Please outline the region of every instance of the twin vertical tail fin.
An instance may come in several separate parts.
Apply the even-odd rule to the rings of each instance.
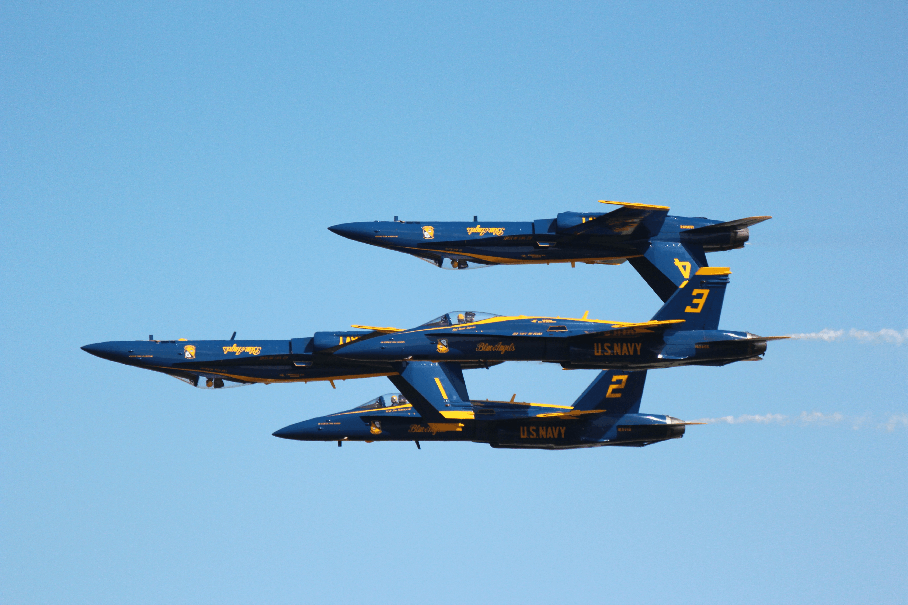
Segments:
[[[573,404],[572,409],[582,411],[600,411],[616,416],[638,413],[644,388],[647,371],[628,371],[609,370],[601,372]]]
[[[678,289],[652,318],[654,320],[663,320],[681,319],[685,322],[678,325],[678,330],[717,330],[719,322],[726,288],[729,281],[730,269],[722,267],[701,267],[689,280],[685,280]]]
[[[679,287],[702,267],[706,267],[708,263],[702,248],[695,246],[686,246],[679,242],[653,241],[643,256],[628,258],[631,265],[661,299],[665,303]]]
[[[390,380],[410,402],[415,410],[427,421],[438,422],[446,420],[441,411],[452,404],[469,405],[469,398],[460,365],[455,363],[439,363],[423,361],[395,363],[394,367],[398,374],[389,376]]]

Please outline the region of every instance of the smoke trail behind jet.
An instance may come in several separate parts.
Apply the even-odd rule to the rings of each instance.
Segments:
[[[850,425],[855,430],[869,426],[890,432],[900,429],[908,429],[908,413],[891,414],[882,422],[875,422],[868,416],[849,416],[839,413],[826,414],[819,412],[804,412],[796,416],[778,414],[726,416],[711,418],[703,418],[691,421],[707,424],[746,424],[812,426]]]
[[[853,328],[847,331],[843,330],[834,330],[826,328],[818,332],[793,334],[787,335],[791,338],[796,339],[807,339],[822,340],[829,342],[850,338],[866,342],[880,342],[898,345],[908,343],[908,330],[896,330],[887,328],[874,332],[864,330],[860,330]]]

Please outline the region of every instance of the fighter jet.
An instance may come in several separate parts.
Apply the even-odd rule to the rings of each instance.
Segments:
[[[293,424],[275,432],[273,436],[302,441],[337,441],[339,447],[345,441],[415,441],[420,448],[420,441],[457,441],[487,443],[496,448],[567,449],[603,446],[643,446],[684,436],[686,423],[670,416],[638,413],[647,371],[602,371],[572,406],[515,402],[516,395],[509,401],[470,400],[458,365],[453,363],[403,362],[394,380],[406,392],[380,396],[354,409]]]
[[[103,342],[82,346],[83,350],[98,357],[132,366],[167,374],[198,388],[225,388],[257,383],[269,383],[328,381],[334,386],[334,380],[386,376],[395,372],[388,362],[354,362],[332,356],[333,350],[345,343],[376,335],[375,329],[331,332],[317,332],[311,337],[280,340],[234,340],[235,334],[228,340],[156,340],[150,335],[148,340]],[[467,368],[480,366],[466,364]]]
[[[439,267],[458,269],[503,264],[546,264],[555,263],[620,264],[627,260],[665,302],[677,287],[699,269],[708,265],[705,253],[742,248],[749,239],[749,227],[772,217],[758,216],[724,222],[698,217],[667,216],[670,207],[609,201],[600,203],[619,205],[619,209],[606,213],[561,212],[553,219],[542,219],[529,222],[480,222],[475,215],[472,222],[399,221],[396,216],[393,221],[357,222],[336,225],[328,228],[333,232],[353,240],[413,255]]]
[[[589,319],[586,314],[579,319],[555,317],[517,316],[500,316],[470,312],[447,313],[413,329],[399,330],[392,328],[376,329],[375,335],[339,346],[332,355],[354,361],[445,361],[480,364],[495,361],[540,361],[558,363],[567,369],[597,368],[650,369],[689,365],[718,366],[741,360],[757,360],[766,352],[767,341],[785,337],[761,337],[748,332],[719,330],[718,326],[730,269],[718,267],[702,267],[676,291],[649,322],[633,323]]]

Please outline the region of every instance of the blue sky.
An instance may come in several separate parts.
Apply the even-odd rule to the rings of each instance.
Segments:
[[[898,603],[908,601],[908,425],[908,333],[905,222],[908,187],[908,9],[904,3],[458,3],[166,4],[6,2],[0,9],[0,247],[4,356],[0,413],[0,600],[7,602],[557,602],[580,601],[791,603]],[[844,329],[837,338],[773,342],[763,362],[650,372],[641,410],[689,419],[732,417],[739,422],[690,427],[684,439],[637,450],[507,451],[471,444],[304,444],[272,438],[271,431],[300,420],[351,407],[394,388],[386,379],[251,387],[212,392],[89,356],[78,347],[96,341],[178,337],[287,339],[358,323],[407,327],[454,309],[644,321],[661,303],[630,267],[502,267],[454,272],[334,236],[327,225],[400,216],[412,220],[533,220],[567,210],[598,211],[598,199],[669,205],[675,214],[728,220],[767,213],[775,218],[754,228],[748,249],[711,255],[710,264],[733,268],[721,326],[770,336]],[[466,373],[471,396],[569,404],[596,373],[525,363]],[[896,330],[891,338],[850,336],[851,330]]]

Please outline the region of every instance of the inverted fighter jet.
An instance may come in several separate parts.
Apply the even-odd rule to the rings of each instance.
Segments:
[[[413,255],[439,267],[458,269],[503,264],[545,264],[556,263],[621,264],[627,259],[663,301],[667,300],[681,283],[702,267],[708,266],[705,253],[742,248],[749,239],[749,227],[772,217],[758,216],[724,222],[698,217],[668,216],[669,207],[608,201],[600,202],[622,206],[608,213],[561,212],[554,219],[542,219],[529,222],[479,222],[476,217],[470,222],[400,221],[357,222],[336,225],[328,228],[333,232],[353,240]]]
[[[354,362],[332,356],[332,352],[339,345],[376,334],[372,329],[336,332],[317,332],[311,337],[280,340],[210,340],[156,340],[150,335],[148,341],[114,341],[91,344],[81,347],[87,352],[101,358],[170,375],[198,388],[223,388],[258,383],[329,381],[334,386],[334,380],[386,376],[396,372],[388,362]]]
[[[650,369],[689,365],[722,365],[741,360],[757,360],[766,352],[767,341],[785,337],[761,337],[748,332],[719,330],[718,325],[730,269],[718,267],[703,267],[680,287],[650,321],[635,323],[588,319],[586,315],[578,319],[556,317],[500,316],[470,312],[448,313],[412,329],[374,328],[374,335],[338,346],[332,355],[354,361],[449,361],[461,363],[482,364],[497,361],[540,361],[558,363],[567,369],[597,368]]]
[[[509,401],[470,400],[458,365],[453,363],[403,362],[394,380],[404,392],[380,396],[354,409],[293,424],[275,432],[273,436],[302,441],[337,441],[339,447],[345,441],[415,441],[418,448],[421,441],[458,441],[487,443],[496,448],[568,449],[614,445],[639,447],[684,436],[686,423],[670,416],[638,413],[647,371],[603,371],[571,406],[515,402],[516,395]]]

